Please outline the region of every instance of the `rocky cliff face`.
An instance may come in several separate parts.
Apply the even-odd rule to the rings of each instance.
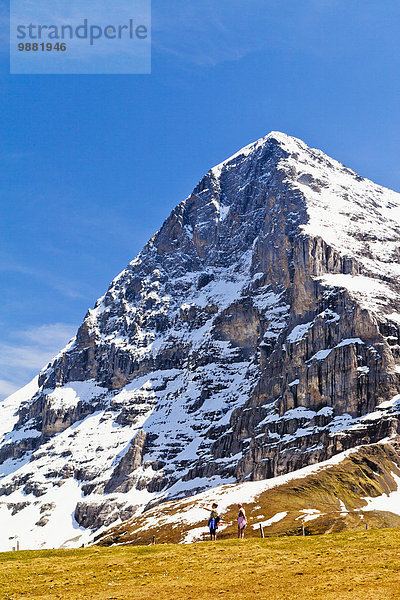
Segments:
[[[189,495],[220,483],[267,478],[327,459],[340,451],[395,435],[399,431],[400,343],[400,195],[376,185],[299,140],[273,132],[209,171],[187,199],[180,203],[134,261],[111,284],[107,292],[88,313],[74,340],[40,373],[38,380],[0,405],[4,423],[0,456],[4,477],[0,484],[1,510],[8,516],[17,510],[12,530],[20,529],[36,546],[48,538],[46,528],[61,523],[55,545],[68,539],[71,545],[90,539],[86,528],[100,528],[168,498]],[[25,521],[37,518],[45,505],[46,524],[29,528]],[[57,499],[68,492],[68,503],[61,512]]]

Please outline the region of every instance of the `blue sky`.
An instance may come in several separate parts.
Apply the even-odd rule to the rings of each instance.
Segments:
[[[379,183],[400,191],[399,141],[400,64],[399,43],[400,3],[390,0],[355,2],[344,0],[153,0],[153,58],[151,75],[105,76],[10,76],[8,72],[7,5],[1,3],[0,66],[0,236],[0,398],[28,381],[74,332],[87,311],[104,292],[112,278],[126,266],[180,200],[187,196],[205,172],[241,147],[273,130],[280,130],[303,139]]]

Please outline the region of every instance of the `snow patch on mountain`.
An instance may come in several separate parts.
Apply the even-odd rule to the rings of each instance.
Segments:
[[[79,527],[73,516],[76,504],[82,496],[78,483],[73,479],[69,479],[61,486],[53,489],[41,497],[40,506],[35,495],[17,492],[7,499],[12,504],[14,510],[12,518],[5,503],[0,503],[0,517],[2,524],[2,534],[0,544],[0,551],[9,551],[19,543],[20,550],[48,548],[72,548],[89,542],[91,537],[89,531]]]
[[[288,512],[284,511],[285,512],[281,512],[277,513],[267,520],[257,524],[253,525],[253,529],[258,529],[261,525],[261,527],[266,528],[272,525],[273,524],[278,522],[285,518],[288,514]]]
[[[101,394],[105,394],[109,391],[93,380],[83,381],[69,382],[68,385],[56,388],[48,395],[48,400],[50,401],[53,410],[58,410],[76,406],[80,402],[92,402],[95,398]]]
[[[0,402],[0,444],[4,441],[6,436],[11,432],[18,421],[18,411],[20,407],[31,400],[31,399],[39,389],[38,384],[38,377],[36,376],[32,381],[22,388],[11,395],[7,398]]]
[[[396,299],[397,295],[388,285],[377,279],[361,275],[354,276],[350,274],[326,274],[318,279],[328,286],[335,287],[344,288],[348,290],[352,296],[356,298],[364,307],[378,313],[381,313],[383,307],[390,305],[390,301]]]
[[[395,514],[400,515],[400,476],[394,473],[391,473],[391,476],[394,480],[397,486],[396,490],[389,493],[374,498],[368,497],[362,498],[367,502],[367,506],[362,509],[364,511],[386,511],[391,512]]]

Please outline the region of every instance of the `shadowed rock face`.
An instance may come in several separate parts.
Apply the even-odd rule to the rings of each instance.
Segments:
[[[74,340],[40,373],[37,393],[15,405],[19,415],[0,449],[0,460],[28,457],[32,466],[7,463],[10,472],[0,491],[5,496],[39,480],[46,495],[63,479],[74,478],[84,499],[79,499],[74,518],[85,527],[100,527],[102,522],[118,519],[118,511],[141,511],[146,506],[172,496],[189,494],[224,481],[267,478],[324,460],[345,449],[385,438],[399,431],[397,404],[400,374],[399,195],[377,186],[301,141],[273,132],[208,172],[188,198],[180,203],[134,261],[113,281],[106,293],[87,314]]]

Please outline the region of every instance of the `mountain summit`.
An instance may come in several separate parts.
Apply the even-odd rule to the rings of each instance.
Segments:
[[[325,460],[346,449],[392,437],[400,432],[400,195],[375,184],[297,139],[274,131],[210,170],[187,198],[175,208],[159,230],[87,314],[76,336],[30,384],[0,404],[0,474],[0,511],[9,528],[3,537],[6,550],[18,534],[28,547],[79,545],[101,530],[165,500],[190,495],[224,483],[271,478]]]

